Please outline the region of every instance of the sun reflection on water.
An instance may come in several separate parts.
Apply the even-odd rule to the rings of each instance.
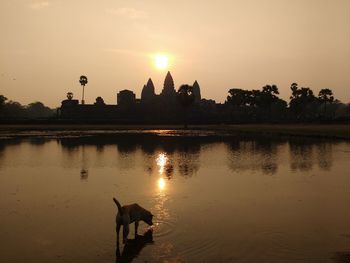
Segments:
[[[168,158],[165,153],[160,153],[157,158],[156,160],[157,162],[158,167],[159,165],[159,173],[162,174],[163,174],[165,166],[166,166],[168,159]]]
[[[169,160],[166,154],[167,153],[162,152],[157,155],[156,161],[158,168],[159,176],[156,182],[156,186],[155,191],[156,189],[155,197],[156,203],[154,209],[156,212],[155,229],[156,233],[157,231],[161,236],[164,231],[164,228],[166,224],[169,220],[170,219],[170,215],[168,210],[165,206],[165,202],[169,199],[166,189],[167,187],[167,183],[165,178],[162,177],[164,177],[164,173],[166,173],[167,166],[169,165]]]
[[[164,190],[166,186],[166,182],[165,182],[164,178],[159,178],[158,183],[158,188],[161,192],[162,191]]]

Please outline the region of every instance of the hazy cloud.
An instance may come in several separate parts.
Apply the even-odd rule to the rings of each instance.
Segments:
[[[29,7],[34,10],[37,10],[41,9],[46,8],[51,4],[47,1],[34,1],[30,3]]]
[[[112,14],[117,16],[126,18],[131,19],[144,19],[148,17],[145,11],[141,10],[138,10],[133,8],[123,7],[124,8],[108,9],[106,11],[107,13]]]

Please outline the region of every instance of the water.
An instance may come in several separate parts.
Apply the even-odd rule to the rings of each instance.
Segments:
[[[0,140],[0,262],[277,262],[348,262],[350,253],[350,177],[349,173],[350,143],[339,141],[325,141],[309,139],[286,139],[201,136],[196,138],[185,136],[155,136],[150,133],[136,135],[110,134],[79,137],[73,136],[65,137],[61,135],[50,138],[41,137]],[[126,247],[116,248],[115,220],[116,208],[111,197],[116,197],[122,204],[137,203],[150,210],[155,215],[153,233],[145,223],[140,223],[139,234],[146,233],[144,237],[129,241]],[[129,240],[135,237],[132,226]]]

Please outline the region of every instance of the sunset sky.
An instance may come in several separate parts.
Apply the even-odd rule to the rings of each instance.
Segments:
[[[45,1],[17,0],[0,0],[0,94],[24,104],[39,100],[48,106],[57,107],[70,90],[76,99],[81,99],[80,75],[87,75],[89,82],[85,89],[85,103],[94,103],[96,96],[102,96],[106,103],[116,104],[116,93],[123,89],[132,89],[140,98],[141,89],[150,76],[153,80],[158,94],[161,90],[166,72],[170,69],[177,87],[185,83],[191,84],[197,79],[201,87],[202,97],[214,99],[224,103],[229,88],[258,89],[267,84],[278,84],[282,98],[288,99],[290,95],[289,85],[293,82],[312,88],[316,94],[322,88],[331,88],[337,98],[344,102],[350,102],[350,0],[344,0],[198,0],[127,0],[49,0]],[[154,58],[156,54],[168,55],[169,66],[163,69],[156,68]]]

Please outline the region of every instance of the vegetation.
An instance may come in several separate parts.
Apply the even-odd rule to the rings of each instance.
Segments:
[[[18,102],[14,101],[7,101],[6,97],[0,94],[0,120],[3,121],[24,120],[47,119],[56,116],[56,110],[51,109],[40,102],[34,102],[24,106]]]
[[[80,76],[79,82],[83,88],[82,95],[82,104],[85,104],[84,97],[84,90],[85,86],[88,82],[88,80],[86,76],[82,75],[83,76]]]
[[[193,87],[189,85],[185,84],[183,85],[181,85],[177,93],[177,97],[180,104],[182,105],[184,113],[184,127],[187,128],[188,108],[194,103],[195,99],[195,97],[193,91]]]
[[[290,88],[292,94],[291,94],[289,103],[278,97],[279,93],[277,85],[266,85],[260,90],[253,90],[231,89],[225,103],[231,107],[230,112],[230,121],[233,122],[308,122],[319,121],[330,121],[334,119],[336,111],[343,107],[348,107],[334,99],[333,92],[329,89],[321,89],[317,98],[309,87],[299,87],[297,83],[293,83]]]

